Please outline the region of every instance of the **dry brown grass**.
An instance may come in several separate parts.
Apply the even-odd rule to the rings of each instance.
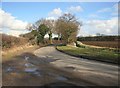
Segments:
[[[1,44],[3,50],[9,49],[15,47],[16,47],[27,44],[28,42],[28,40],[24,38],[16,37],[10,35],[2,34],[1,33],[2,39],[2,44],[1,42],[2,46]]]

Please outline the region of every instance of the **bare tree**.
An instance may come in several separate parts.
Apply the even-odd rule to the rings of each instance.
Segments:
[[[61,27],[62,23],[63,25],[62,20],[58,19],[55,23],[55,28],[54,26],[55,31],[54,29],[55,34],[59,35],[58,36],[58,41],[59,41],[61,37],[62,29],[64,27]]]
[[[38,26],[41,24],[42,24],[46,25],[49,29],[48,33],[50,42],[52,45],[52,35],[54,31],[53,32],[54,28],[54,22],[56,21],[52,20],[40,19],[42,20],[38,20],[36,23],[37,27]]]
[[[52,35],[54,31],[53,32],[54,28],[54,20],[45,20],[45,23],[44,23],[49,29],[48,33],[50,42],[51,45],[52,43]]]
[[[78,33],[79,28],[81,25],[82,24],[78,21],[77,20],[75,16],[71,14],[64,14],[60,17],[59,18],[56,22],[56,23],[55,27],[58,35],[62,37],[61,38],[65,41],[66,44],[71,43],[75,41],[76,41],[77,31]]]
[[[31,31],[36,29],[36,26],[33,24],[29,23],[26,27],[27,30]]]

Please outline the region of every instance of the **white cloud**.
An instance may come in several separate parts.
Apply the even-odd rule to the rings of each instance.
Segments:
[[[9,13],[6,12],[1,9],[0,10],[0,27],[3,28],[8,28],[14,30],[21,30],[26,29],[26,27],[28,23],[27,22],[23,22],[23,21],[17,19]]]
[[[46,20],[56,20],[57,18],[50,16],[52,17],[46,17]]]
[[[80,6],[72,6],[68,8],[68,12],[75,12],[73,13],[78,12],[84,11],[83,10],[81,6]]]
[[[92,18],[102,18],[96,14],[90,14],[89,17]]]
[[[106,8],[96,11],[99,13],[110,12],[111,10],[111,8]]]
[[[114,11],[112,13],[113,16],[117,16],[119,11],[120,11],[120,6],[118,6],[118,3],[113,6]]]
[[[71,6],[71,7],[64,9],[67,10],[63,12],[61,9],[62,8],[56,8],[52,10],[52,11],[48,13],[48,17],[45,19],[56,19],[60,16],[65,13],[74,13],[83,11],[83,9],[79,6]]]
[[[67,10],[63,12],[61,9],[62,8],[56,8],[52,10],[52,11],[48,13],[48,17],[45,18],[47,19],[51,19],[55,20],[63,14],[67,13],[65,14],[69,13],[73,13],[76,12],[74,13],[79,12],[84,10],[79,6],[71,6],[71,7],[64,9]]]
[[[28,30],[25,30],[27,25],[29,24],[27,22],[23,22],[23,21],[17,19],[9,13],[6,12],[1,9],[0,10],[0,31],[1,33],[5,33],[9,35],[18,36],[20,36],[18,35],[24,33]]]
[[[118,33],[118,21],[117,17],[113,17],[115,18],[111,18],[110,20],[92,20],[86,21],[82,28],[81,27],[82,33],[80,30],[79,35],[96,35],[94,34],[99,33],[109,35],[117,35]],[[83,34],[84,33],[86,34]]]
[[[77,36],[88,36],[89,34],[87,30],[86,31],[83,25],[80,30],[78,32]]]
[[[49,15],[50,16],[61,16],[62,14],[62,10],[59,8],[54,8],[56,9],[52,9],[54,10],[50,12]]]
[[[23,31],[11,30],[6,34],[10,35],[14,35],[13,36],[19,37],[20,34],[23,34]]]
[[[117,2],[116,5],[115,3],[112,7],[104,8],[102,9],[97,11],[97,13],[98,13],[111,12],[112,17],[113,16],[117,16],[118,15],[118,11],[120,11],[120,5],[119,7]]]

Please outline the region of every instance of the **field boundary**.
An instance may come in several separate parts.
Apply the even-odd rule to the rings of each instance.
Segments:
[[[9,54],[7,53],[11,53],[15,52],[29,48],[34,47],[33,45],[25,44],[26,45],[16,46],[9,49],[3,50],[2,51],[2,56]]]
[[[111,64],[118,65],[118,63],[110,61],[110,60],[97,59],[97,58],[87,56],[83,55],[79,55],[71,54],[62,50],[60,50],[56,47],[55,46],[56,50],[57,50],[68,55],[76,57],[85,59],[98,61]]]
[[[86,47],[96,48],[97,50],[97,48],[100,49],[108,49],[115,50],[116,48],[109,47],[105,47],[94,45],[85,44],[79,41],[77,41],[77,43],[78,45],[82,45]]]

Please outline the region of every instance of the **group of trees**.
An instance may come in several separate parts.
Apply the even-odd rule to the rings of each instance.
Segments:
[[[76,38],[78,30],[80,29],[81,23],[78,21],[77,20],[75,16],[69,13],[68,14],[64,14],[57,19],[58,20],[53,20],[41,19],[37,21],[34,25],[30,25],[26,28],[33,31],[34,30],[38,31],[35,33],[34,32],[35,37],[37,40],[37,44],[41,43],[40,42],[44,43],[44,38],[47,33],[49,36],[49,40],[51,45],[52,43],[52,38],[53,36],[51,35],[56,34],[58,35],[58,41],[60,41],[60,39],[64,40],[65,45],[66,44],[71,43],[77,40],[76,39]]]
[[[66,44],[76,41],[76,38],[78,30],[80,29],[81,23],[77,21],[76,17],[74,15],[70,14],[64,14],[63,16],[59,17],[60,18],[56,21],[55,28],[56,33],[57,31],[58,37],[58,41],[60,38],[63,39],[65,41],[65,45]]]

